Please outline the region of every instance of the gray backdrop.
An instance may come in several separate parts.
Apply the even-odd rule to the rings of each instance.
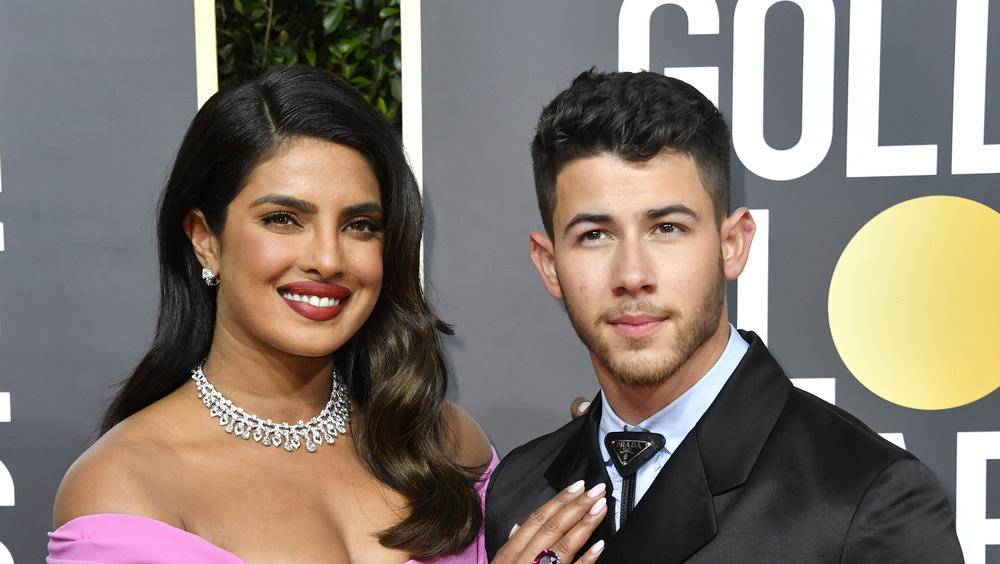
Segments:
[[[92,0],[84,3],[55,0],[0,1],[0,212],[5,244],[0,256],[0,391],[10,395],[10,422],[0,422],[0,459],[14,481],[14,506],[0,506],[0,541],[17,563],[43,562],[55,492],[63,473],[94,437],[99,414],[112,386],[143,354],[153,327],[158,293],[153,226],[156,199],[184,130],[196,111],[193,2],[172,0]]]
[[[997,393],[954,409],[918,410],[898,406],[868,391],[849,373],[833,343],[826,307],[832,272],[849,241],[873,217],[897,203],[934,194],[960,195],[999,210],[997,157],[970,158],[982,168],[951,164],[953,156],[974,154],[952,142],[955,71],[963,65],[985,65],[984,143],[1000,144],[1000,46],[1000,6],[986,0],[927,2],[884,0],[772,2],[752,0],[732,1],[693,0],[651,9],[649,25],[626,24],[624,35],[649,38],[647,67],[718,67],[719,106],[730,116],[741,101],[762,115],[763,137],[772,149],[790,149],[807,139],[813,151],[776,167],[752,138],[734,153],[735,204],[769,210],[768,343],[791,377],[834,380],[837,402],[881,432],[902,433],[907,447],[932,466],[956,501],[969,562],[1000,562],[1000,492],[1000,428]],[[154,203],[184,129],[196,110],[193,16],[191,2],[174,0],[0,1],[0,404],[0,563],[41,561],[56,487],[67,466],[89,444],[113,383],[124,375],[144,351],[154,322],[157,293],[153,235]],[[527,146],[540,107],[587,67],[618,68],[621,0],[477,1],[425,0],[421,7],[422,24],[424,188],[429,214],[426,247],[427,285],[442,316],[459,332],[447,342],[455,398],[480,421],[501,453],[566,421],[570,398],[598,391],[587,355],[571,330],[560,305],[546,293],[527,255],[527,234],[541,226],[534,203]],[[871,84],[864,66],[874,60],[881,86],[874,123],[879,145],[935,145],[912,168],[934,163],[934,171],[848,172],[848,141],[849,75],[860,73],[854,84]],[[959,10],[980,9],[993,8],[971,20],[988,27],[988,40],[957,57],[955,40],[976,34],[955,29]],[[878,6],[881,57],[872,57],[871,43],[850,54],[851,30],[867,29]],[[718,30],[689,35],[687,13],[718,12]],[[763,68],[756,72],[744,59],[755,34],[763,34]],[[917,246],[935,236],[934,224],[908,235]],[[754,103],[754,76],[762,80],[762,100]],[[997,261],[995,246],[982,248],[984,261]],[[927,327],[943,334],[959,329]]]

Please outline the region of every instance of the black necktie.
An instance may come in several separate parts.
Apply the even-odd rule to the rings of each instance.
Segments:
[[[613,432],[606,435],[604,441],[613,463],[623,479],[621,499],[619,528],[624,525],[626,519],[634,506],[635,500],[636,473],[641,466],[653,457],[665,444],[665,438],[658,433],[628,431],[630,432]]]

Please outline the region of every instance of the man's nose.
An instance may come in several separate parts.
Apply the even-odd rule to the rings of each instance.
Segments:
[[[616,295],[630,295],[634,296],[653,291],[655,287],[655,278],[652,266],[652,259],[649,255],[649,249],[639,240],[626,240],[619,243],[615,251],[615,259],[613,263],[614,291]]]

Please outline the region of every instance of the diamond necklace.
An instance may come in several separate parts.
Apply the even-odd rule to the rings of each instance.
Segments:
[[[307,422],[300,420],[294,424],[283,422],[274,422],[270,419],[262,420],[257,415],[248,413],[223,396],[207,379],[202,370],[202,363],[192,370],[192,378],[196,383],[199,397],[210,410],[210,416],[219,419],[220,426],[224,426],[226,432],[247,439],[252,437],[254,441],[267,446],[283,446],[288,453],[296,450],[304,443],[307,451],[311,453],[316,451],[317,446],[324,444],[333,444],[338,434],[346,434],[346,426],[350,419],[350,398],[338,372],[334,369],[331,376],[331,393],[329,401],[321,412]]]

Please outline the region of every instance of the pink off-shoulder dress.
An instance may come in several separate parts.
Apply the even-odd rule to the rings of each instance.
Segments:
[[[129,564],[133,563],[154,564],[247,564],[242,559],[198,536],[153,519],[123,514],[98,514],[79,517],[68,522],[49,535],[47,564]],[[439,558],[429,562],[408,561],[404,564],[487,564],[482,528],[477,539],[461,553]],[[494,450],[491,463],[476,485],[482,505],[485,503],[485,493],[492,472],[499,461]]]

